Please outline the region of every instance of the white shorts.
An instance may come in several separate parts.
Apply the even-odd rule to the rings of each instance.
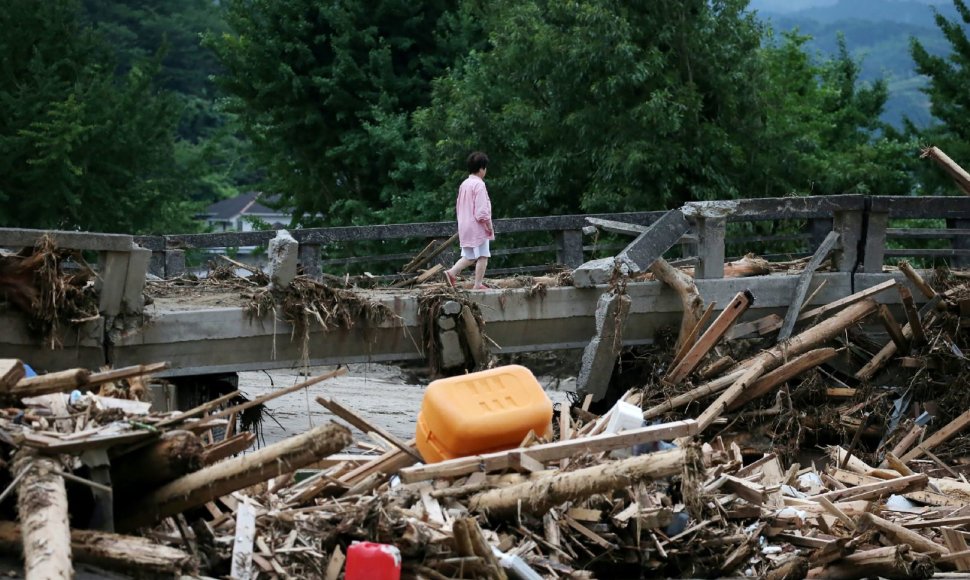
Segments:
[[[489,240],[476,247],[462,247],[461,250],[463,258],[473,261],[481,257],[490,258]]]

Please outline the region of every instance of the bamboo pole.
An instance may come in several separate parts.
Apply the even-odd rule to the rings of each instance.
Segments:
[[[292,472],[308,464],[339,451],[351,443],[350,433],[346,428],[334,423],[328,423],[305,433],[291,437],[250,454],[220,462],[178,479],[148,494],[124,511],[127,515],[121,519],[117,527],[122,530],[130,530],[151,524],[164,518],[204,504],[214,499],[273,477]]]

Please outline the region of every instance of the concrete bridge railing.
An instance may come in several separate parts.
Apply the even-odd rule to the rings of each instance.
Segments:
[[[722,276],[724,259],[733,257],[729,247],[738,255],[745,253],[749,245],[757,245],[765,257],[791,256],[791,251],[772,255],[772,248],[783,242],[801,244],[799,255],[810,255],[831,229],[839,232],[844,244],[837,260],[841,269],[876,273],[887,257],[944,258],[953,266],[963,267],[970,263],[970,197],[902,197],[843,195],[839,196],[768,198],[720,202],[732,208],[722,217],[694,217],[692,229],[681,240],[676,257],[697,260],[699,278],[716,278]],[[514,254],[555,255],[555,261],[546,259],[515,268],[491,269],[493,275],[547,271],[557,265],[575,268],[595,254],[611,249],[583,237],[590,217],[648,226],[666,212],[645,212],[500,219],[495,222],[496,233],[507,242],[496,244],[495,256]],[[312,275],[337,268],[339,275],[355,264],[389,261],[407,262],[411,254],[358,255],[340,258],[325,258],[323,248],[356,242],[396,240],[444,240],[457,230],[453,221],[424,223],[345,227],[295,229],[290,232],[300,244],[300,259],[305,273]],[[265,245],[276,233],[269,231],[134,237],[136,244],[152,252],[151,273],[170,278],[185,270],[184,252],[189,249],[206,250]],[[801,232],[760,235],[728,236],[728,224],[747,222],[784,222],[801,224]],[[552,244],[516,248],[514,234],[541,233],[551,234]],[[937,248],[887,248],[888,241],[937,240]],[[934,225],[893,224],[899,220],[935,220]]]
[[[712,217],[709,211],[694,214],[690,231],[681,238],[676,257],[695,262],[697,279],[717,279],[723,277],[725,259],[731,258],[728,247],[743,253],[749,245],[757,245],[770,255],[774,243],[802,244],[801,256],[813,253],[829,231],[839,232],[841,242],[835,254],[836,267],[841,272],[878,273],[888,258],[946,259],[953,267],[970,266],[970,197],[903,197],[842,195],[822,197],[790,197],[708,202],[724,210]],[[185,271],[185,250],[266,245],[275,235],[274,231],[237,232],[152,236],[0,228],[0,247],[16,249],[32,246],[47,233],[62,247],[95,253],[98,272],[102,315],[141,311],[140,295],[144,287],[146,271],[162,277],[173,277]],[[495,254],[540,254],[555,251],[555,262],[547,260],[518,268],[489,270],[491,274],[548,271],[556,266],[577,267],[604,247],[584,240],[589,217],[648,226],[667,212],[648,212],[499,219],[494,223],[501,240],[517,233],[551,233],[553,245],[498,248]],[[406,261],[411,254],[324,259],[321,247],[362,241],[446,239],[457,229],[453,221],[352,227],[294,229],[290,232],[300,244],[300,261],[305,273],[318,276],[325,268],[383,259]],[[792,227],[782,234],[729,236],[729,224],[748,222],[799,223],[801,232],[792,235]],[[895,248],[911,240],[933,241],[930,248]]]

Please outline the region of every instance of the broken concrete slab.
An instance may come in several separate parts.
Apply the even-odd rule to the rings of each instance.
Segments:
[[[616,263],[622,269],[627,269],[632,273],[639,273],[645,271],[672,246],[677,243],[690,227],[689,221],[681,210],[671,210],[651,225],[648,230],[642,233],[616,257]]]
[[[268,251],[270,262],[270,273],[271,285],[276,288],[287,288],[296,276],[299,257],[298,253],[299,243],[285,230],[279,230],[275,238],[270,241]]]
[[[588,288],[607,283],[611,280],[616,264],[615,258],[610,257],[593,260],[586,262],[579,267],[573,270],[572,277],[574,287],[581,288]]]
[[[606,395],[615,362],[622,346],[622,332],[632,301],[628,295],[610,292],[602,295],[598,301],[595,314],[596,334],[584,350],[580,372],[577,381],[577,390],[581,397],[590,393],[593,397],[593,401],[598,401]]]
[[[439,329],[444,331],[451,330],[456,328],[456,322],[455,318],[447,315],[443,315],[438,317],[437,321],[437,325]]]

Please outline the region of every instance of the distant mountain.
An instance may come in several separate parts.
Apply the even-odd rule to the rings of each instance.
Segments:
[[[925,85],[926,79],[916,74],[910,52],[910,38],[917,38],[932,54],[946,54],[951,49],[934,23],[934,9],[949,18],[955,18],[956,12],[950,0],[753,0],[750,7],[776,31],[796,30],[813,38],[805,47],[811,52],[830,57],[836,53],[838,34],[843,34],[850,53],[862,63],[861,80],[884,78],[889,82],[890,96],[883,116],[884,120],[898,126],[905,115],[922,127],[931,122],[928,99],[919,89]]]
[[[764,13],[779,14],[789,14],[819,8],[824,9],[839,4],[839,0],[752,0],[749,5],[750,9]],[[913,0],[913,3],[925,5],[932,5],[949,4],[948,0]],[[866,0],[856,0],[850,3],[854,6],[864,9],[868,3]]]

